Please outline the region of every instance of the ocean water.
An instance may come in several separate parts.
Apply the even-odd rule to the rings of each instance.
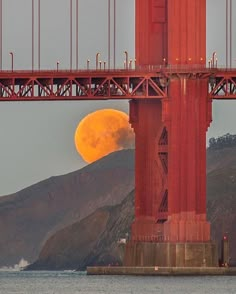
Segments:
[[[129,294],[154,293],[169,294],[173,293],[202,294],[206,293],[223,294],[236,294],[236,276],[225,276],[217,277],[213,276],[191,277],[169,277],[115,276],[88,276],[83,272],[6,272],[0,271],[0,294],[73,294],[82,293],[95,294],[104,293],[115,294],[120,293],[124,294],[129,293]]]

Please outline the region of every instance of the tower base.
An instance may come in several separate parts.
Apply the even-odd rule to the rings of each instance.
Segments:
[[[158,243],[150,242],[145,242],[129,241],[126,245],[124,257],[124,266],[149,266],[172,267],[218,267],[218,254],[217,245],[212,242],[195,243],[191,242],[185,243],[170,243],[162,242]]]

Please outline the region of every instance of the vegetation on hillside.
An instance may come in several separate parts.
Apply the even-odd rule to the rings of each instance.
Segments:
[[[227,147],[236,147],[236,135],[233,135],[229,133],[226,134],[217,138],[216,138],[213,137],[209,139],[209,149],[221,149]]]

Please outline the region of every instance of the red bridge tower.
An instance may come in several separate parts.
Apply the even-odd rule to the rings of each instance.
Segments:
[[[162,65],[169,68],[169,73],[173,67],[176,74],[163,78],[163,83],[169,83],[168,90],[168,98],[159,99],[151,98],[137,100],[133,99],[130,103],[130,121],[135,131],[136,139],[135,171],[136,175],[135,184],[135,218],[132,228],[132,236],[126,247],[125,265],[134,266],[156,265],[163,266],[217,266],[217,252],[215,244],[210,240],[210,226],[206,218],[206,132],[212,119],[211,100],[207,97],[208,89],[208,80],[199,75],[195,68],[205,67],[206,61],[206,0],[136,0],[136,65],[147,69],[155,65]]]

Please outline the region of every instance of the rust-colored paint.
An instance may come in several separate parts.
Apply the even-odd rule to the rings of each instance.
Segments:
[[[135,37],[136,43],[136,59],[138,65],[149,65],[160,64],[164,63],[168,56],[167,47],[168,33],[167,29],[168,23],[167,0],[136,0],[136,33]]]
[[[168,64],[201,64],[205,65],[206,59],[206,0],[151,0],[136,0],[136,54],[137,64],[143,66],[143,65]]]
[[[130,119],[136,135],[136,186],[135,219],[132,229],[132,240],[150,241],[199,242],[210,241],[210,226],[206,219],[206,132],[211,120],[211,105],[206,96],[208,84],[206,80],[198,78],[190,79],[187,74],[180,74],[170,79],[168,97],[161,100],[132,101]],[[186,65],[190,67],[206,63],[206,0],[136,0],[136,50],[137,62],[139,66],[156,65]],[[162,137],[164,129],[166,133],[166,142]]]

